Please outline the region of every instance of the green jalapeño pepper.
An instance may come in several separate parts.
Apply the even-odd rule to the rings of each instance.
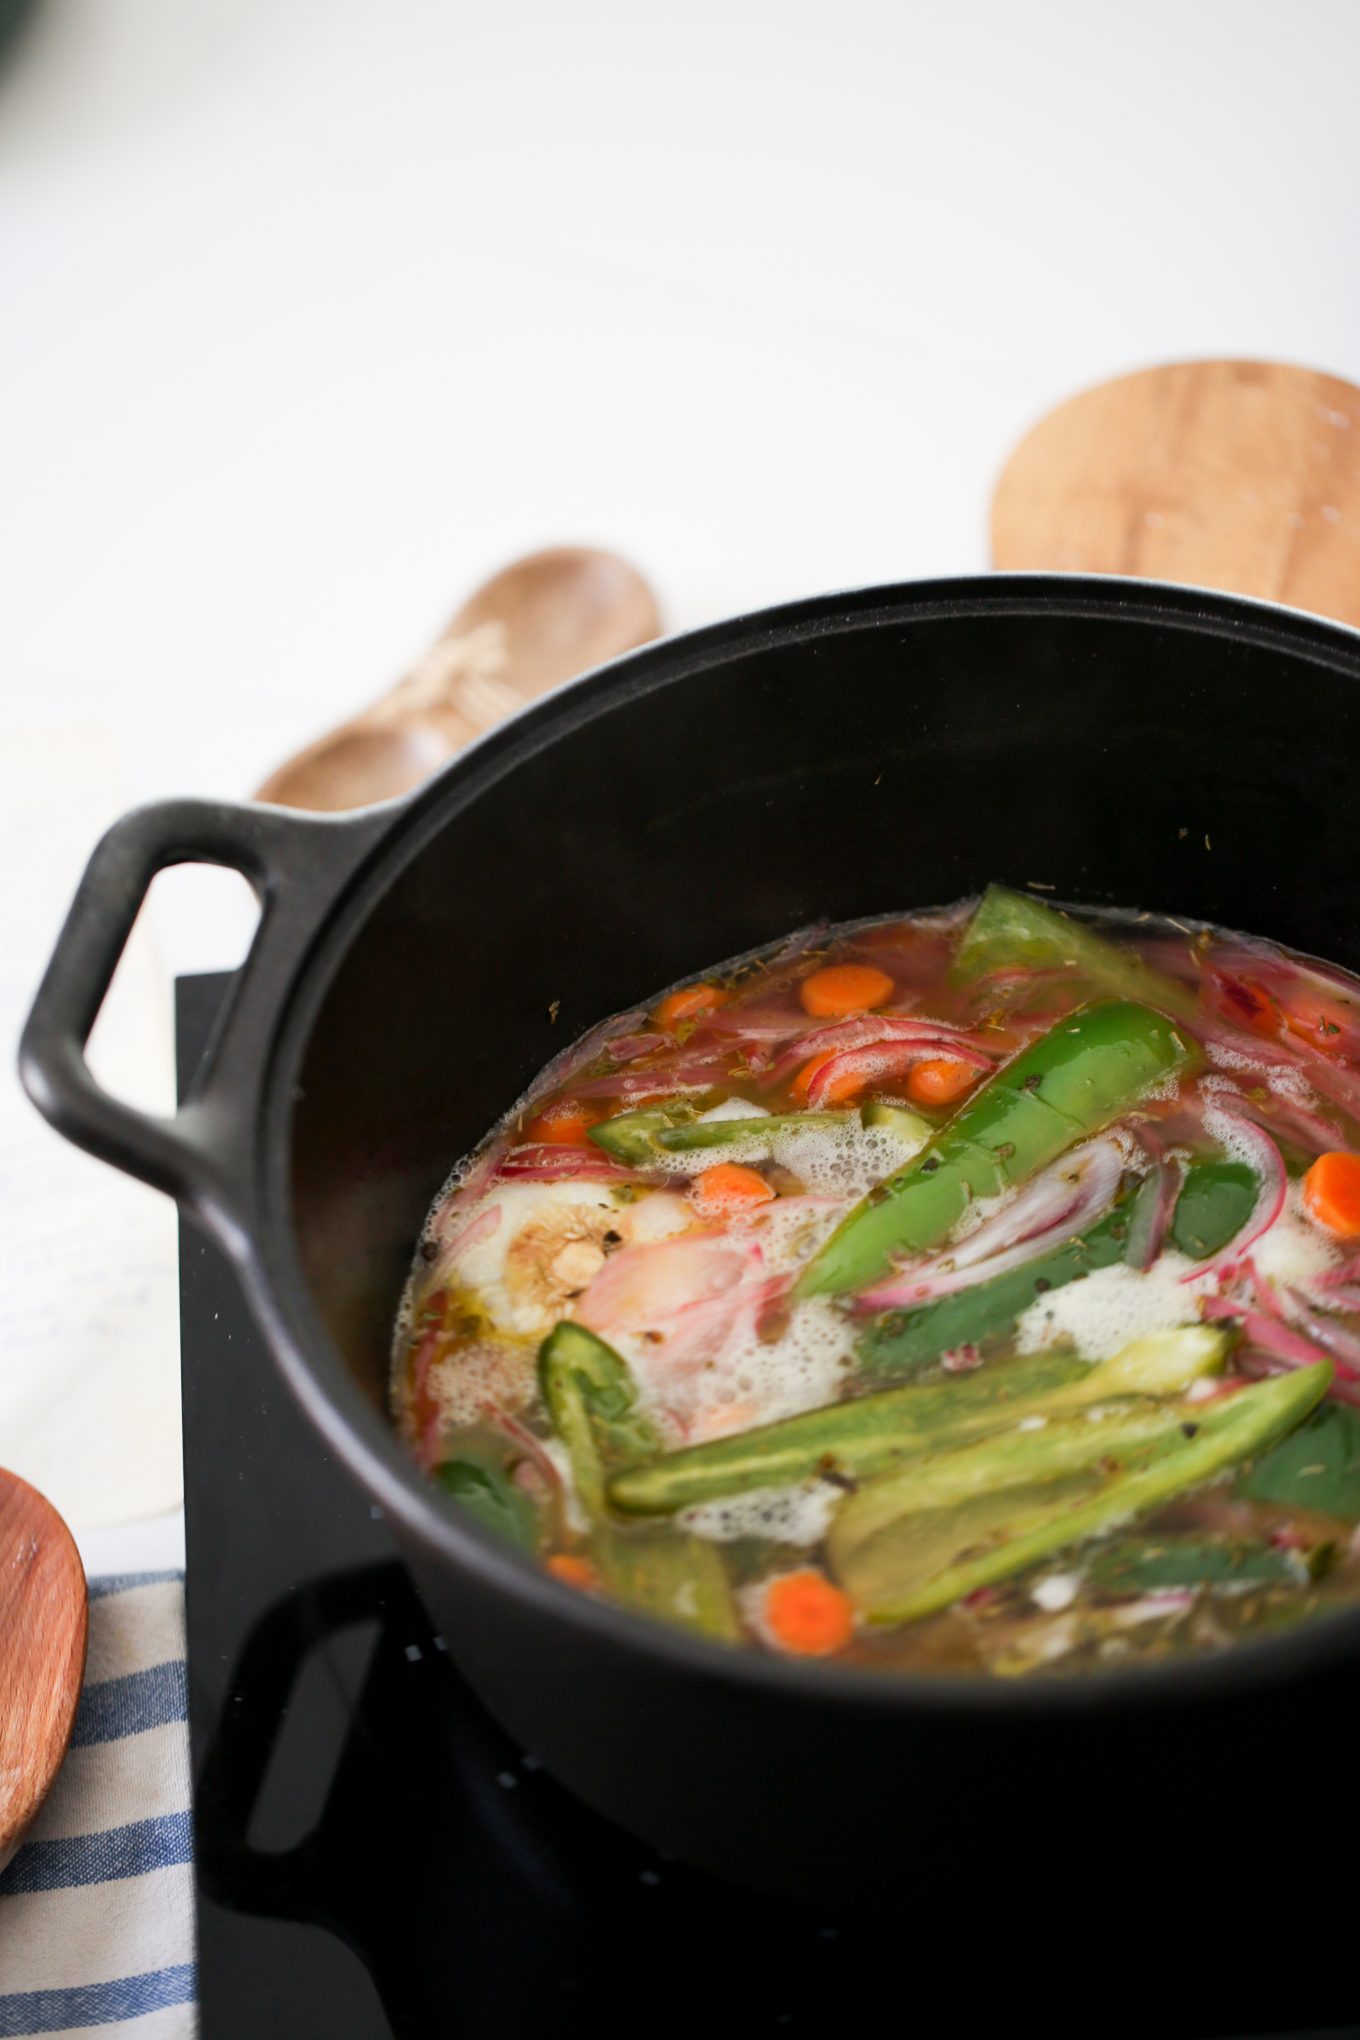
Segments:
[[[785,1485],[827,1474],[859,1481],[896,1463],[954,1447],[1040,1416],[1046,1421],[1109,1401],[1181,1394],[1192,1382],[1220,1370],[1230,1343],[1224,1330],[1196,1324],[1138,1339],[1111,1358],[1093,1365],[1064,1352],[1042,1352],[943,1380],[877,1392],[681,1450],[623,1470],[609,1482],[609,1501],[628,1514],[654,1515],[762,1487]]]
[[[721,1556],[713,1544],[693,1536],[622,1529],[608,1513],[605,1478],[609,1465],[657,1450],[655,1434],[637,1409],[634,1383],[622,1357],[587,1328],[563,1321],[547,1336],[540,1350],[540,1382],[554,1430],[567,1452],[577,1496],[590,1521],[589,1548],[607,1588],[624,1603],[656,1617],[732,1642],[739,1636],[739,1621]]]
[[[1180,1069],[1189,1059],[1191,1049],[1165,1016],[1143,1005],[1113,1002],[1084,1007],[1067,1016],[1004,1067],[953,1116],[930,1145],[857,1205],[807,1266],[795,1292],[802,1297],[862,1290],[887,1272],[895,1255],[925,1251],[942,1243],[973,1201],[1018,1185],[1074,1144],[1117,1119],[1153,1084]]]
[[[1031,896],[993,885],[984,893],[960,942],[952,971],[956,982],[969,983],[998,969],[1020,966],[1038,970],[1063,969],[1109,995],[1143,1002],[1190,1020],[1198,1009],[1193,992],[1173,978],[1144,962],[1136,953],[1058,909]]]
[[[1093,1464],[1078,1426],[1064,1426],[1050,1444],[1040,1432],[1025,1437],[1034,1459],[1027,1474],[1020,1439],[992,1440],[923,1469],[887,1473],[852,1495],[833,1521],[828,1542],[833,1571],[870,1623],[906,1623],[945,1608],[978,1588],[1012,1577],[1040,1559],[1093,1538],[1252,1457],[1296,1427],[1325,1394],[1333,1369],[1325,1360],[1209,1403],[1165,1405],[1157,1414],[1112,1412],[1099,1434],[1112,1448],[1109,1456]],[[987,1484],[989,1454],[998,1484]]]

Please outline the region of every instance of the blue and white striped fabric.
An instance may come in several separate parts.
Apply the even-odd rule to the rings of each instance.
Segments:
[[[0,1879],[0,2037],[117,2035],[119,2040],[186,2040],[196,2031],[192,1861],[182,1577],[177,1573],[145,1573],[91,1581],[88,1668],[69,1755],[33,1830]]]

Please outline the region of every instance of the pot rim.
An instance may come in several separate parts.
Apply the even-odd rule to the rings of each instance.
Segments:
[[[1022,1680],[875,1670],[787,1658],[714,1642],[573,1589],[446,1502],[405,1451],[390,1423],[351,1380],[313,1304],[298,1254],[290,1185],[292,1089],[315,1019],[355,935],[374,907],[445,823],[556,738],[621,705],[753,650],[826,638],[869,625],[994,615],[1102,616],[1256,643],[1360,676],[1360,631],[1272,602],[1174,584],[1081,574],[992,573],[862,587],[783,603],[652,642],[558,687],[477,739],[416,792],[361,812],[365,828],[387,816],[360,869],[300,954],[281,1000],[272,1053],[254,1109],[257,1196],[253,1223],[229,1239],[279,1369],[327,1447],[402,1531],[437,1559],[539,1616],[576,1627],[602,1649],[639,1653],[673,1671],[739,1690],[753,1700],[821,1702],[868,1712],[958,1712],[982,1718],[1063,1711],[1079,1715],[1211,1701],[1245,1685],[1282,1682],[1360,1656],[1360,1607],[1321,1616],[1290,1633],[1241,1642],[1215,1657],[1062,1675],[1037,1672]]]

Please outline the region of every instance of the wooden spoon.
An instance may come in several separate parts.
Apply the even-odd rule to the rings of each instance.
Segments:
[[[11,1858],[49,1791],[69,1745],[84,1673],[88,1619],[87,1587],[80,1556],[65,1522],[46,1499],[18,1477],[0,1469],[0,1870]]]
[[[1272,363],[1224,360],[1175,364],[1132,374],[1089,389],[1048,414],[1014,450],[998,482],[992,505],[992,551],[997,568],[1119,573],[1262,596],[1360,626],[1360,388],[1333,376]]]
[[[661,622],[652,590],[635,570],[612,553],[565,546],[527,556],[493,576],[463,605],[444,633],[409,673],[377,702],[270,774],[255,796],[259,801],[317,811],[339,811],[389,798],[419,785],[465,744],[543,692],[658,635]]]

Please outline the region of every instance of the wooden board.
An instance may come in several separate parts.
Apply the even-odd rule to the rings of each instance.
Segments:
[[[1016,448],[1002,472],[992,503],[992,551],[997,568],[1127,574],[1256,595],[1360,626],[1360,388],[1335,377],[1276,364],[1241,361],[1203,361],[1154,368],[1091,388],[1049,413]]]
[[[0,1869],[10,1858],[56,1776],[69,1742],[84,1673],[88,1614],[86,1582],[78,1551],[64,1521],[37,1491],[11,1473],[0,1470]]]

